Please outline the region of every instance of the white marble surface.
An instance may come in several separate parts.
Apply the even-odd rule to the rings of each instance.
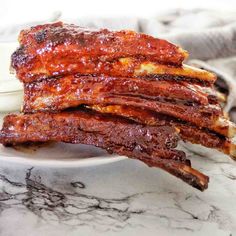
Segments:
[[[176,178],[158,169],[149,168],[139,161],[126,160],[106,165],[77,168],[51,168],[16,165],[0,161],[0,235],[9,236],[22,235],[26,236],[43,235],[55,235],[59,236],[70,235],[152,235],[206,235],[225,236],[236,235],[236,163],[225,156],[216,153],[208,157],[189,154],[195,168],[210,176],[209,188],[203,193],[194,189]]]

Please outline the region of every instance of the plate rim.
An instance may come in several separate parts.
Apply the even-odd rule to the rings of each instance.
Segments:
[[[120,161],[128,159],[125,156],[113,155],[106,157],[105,156],[93,157],[85,158],[76,160],[76,159],[73,160],[69,159],[66,162],[66,158],[63,160],[52,159],[48,160],[42,159],[43,160],[37,159],[32,159],[24,157],[12,156],[6,156],[2,154],[0,154],[0,161],[11,163],[19,164],[22,165],[26,165],[44,167],[48,167],[55,168],[53,167],[66,168],[73,168],[84,167],[102,165]]]

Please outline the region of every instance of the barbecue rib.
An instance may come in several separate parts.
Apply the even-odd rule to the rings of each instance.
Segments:
[[[85,76],[77,75],[64,76],[66,77],[45,79],[43,80],[25,84],[26,91],[33,95],[37,96],[37,92],[33,90],[41,91],[57,95],[67,91],[71,93],[74,91],[80,92],[80,90],[95,94],[98,96],[101,94],[108,94],[138,96],[153,100],[174,99],[182,101],[182,103],[194,103],[204,105],[217,101],[216,93],[210,86],[201,86],[183,81],[177,81],[179,76],[169,76],[170,80],[165,80],[165,78],[160,76],[156,79],[129,78],[125,77],[93,76],[89,75]]]
[[[138,159],[150,166],[159,167],[176,176],[200,190],[206,189],[208,184],[208,177],[191,168],[190,161],[186,159],[185,155],[182,151],[174,150],[177,144],[178,138],[173,128],[166,126],[153,127],[149,126],[144,126],[122,118],[114,116],[110,117],[87,110],[82,110],[60,112],[52,114],[48,113],[40,113],[29,115],[9,115],[5,117],[3,128],[0,134],[0,142],[7,145],[30,142],[62,141],[72,143],[80,143],[94,145],[105,149],[111,153],[115,153]]]
[[[154,112],[149,110],[139,109],[134,107],[126,106],[121,106],[117,105],[105,106],[96,105],[88,107],[94,110],[98,111],[102,113],[113,114],[127,118],[135,121],[139,123],[148,125],[153,126],[172,126],[176,128],[179,132],[179,134],[182,140],[190,142],[196,144],[200,144],[207,147],[217,149],[222,152],[231,156],[234,160],[236,157],[236,145],[228,138],[218,134],[208,129],[200,129],[197,127],[188,123],[163,115]]]
[[[227,99],[220,91],[215,91],[216,74],[182,64],[184,60],[188,55],[186,51],[164,40],[131,31],[90,30],[73,25],[59,23],[40,25],[21,31],[19,38],[20,47],[13,53],[11,64],[18,77],[24,84],[24,95],[23,114],[5,116],[3,127],[0,133],[0,143],[9,146],[23,143],[57,141],[62,142],[89,144],[103,148],[110,152],[141,160],[149,166],[158,167],[180,178],[194,187],[203,190],[207,188],[208,177],[193,169],[189,160],[187,160],[184,152],[175,149],[179,138],[183,140],[216,149],[236,159],[236,145],[232,141],[236,134],[236,125],[229,121],[221,106]]]
[[[12,55],[12,66],[16,69],[18,77],[23,81],[39,76],[51,76],[53,71],[57,74],[65,67],[67,72],[78,70],[86,64],[90,68],[89,64],[95,64],[99,65],[100,62],[117,60],[124,57],[134,57],[143,60],[147,60],[176,65],[181,65],[182,61],[187,57],[187,52],[180,48],[164,40],[162,40],[143,34],[139,34],[133,31],[110,31],[106,29],[93,31],[73,25],[64,24],[61,22],[49,24],[33,27],[28,30],[24,30],[20,32],[19,40],[21,47]]]
[[[207,93],[201,92],[197,86],[180,84],[174,82],[172,87],[170,81],[147,81],[140,79],[134,79],[118,78],[102,76],[98,77],[88,76],[71,76],[47,79],[44,80],[25,84],[24,88],[25,94],[23,111],[27,113],[41,111],[56,111],[65,109],[71,107],[75,107],[82,104],[91,105],[125,105],[148,109],[164,114],[172,116],[194,124],[201,127],[206,127],[225,135],[229,134],[228,130],[221,126],[219,119],[223,119],[222,108],[217,104],[198,105],[199,101],[209,103]],[[236,127],[232,125],[231,132],[236,131]],[[193,100],[198,101],[192,107]],[[148,83],[151,88],[148,90]]]

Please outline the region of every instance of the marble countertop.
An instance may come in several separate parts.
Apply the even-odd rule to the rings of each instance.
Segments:
[[[8,163],[0,160],[0,235],[9,236],[22,235],[26,236],[45,235],[55,235],[59,236],[70,235],[150,235],[204,235],[225,236],[236,235],[236,164],[227,157],[216,153],[207,157],[196,155],[189,153],[193,166],[209,176],[210,180],[209,188],[204,192],[196,190],[174,177],[158,169],[148,167],[139,161],[131,160],[125,160],[105,165],[76,168],[60,168],[38,167]]]

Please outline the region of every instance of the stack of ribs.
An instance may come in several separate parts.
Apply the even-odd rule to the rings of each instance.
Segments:
[[[196,188],[203,191],[208,185],[209,178],[192,167],[184,152],[176,149],[179,139],[215,149],[236,158],[236,149],[234,144],[231,140],[236,132],[235,124],[228,120],[220,105],[222,98],[221,94],[214,89],[215,75],[207,71],[188,66],[182,63],[188,55],[183,49],[164,40],[131,31],[90,30],[73,25],[58,22],[51,24],[40,25],[22,31],[19,36],[20,47],[12,54],[12,66],[16,72],[17,77],[24,83],[24,102],[21,114],[10,114],[5,117],[4,122],[0,135],[0,142],[6,146],[17,145],[22,143],[45,142],[52,141],[93,145],[105,149],[110,153],[114,153],[143,161],[150,167],[158,167],[181,179]]]

